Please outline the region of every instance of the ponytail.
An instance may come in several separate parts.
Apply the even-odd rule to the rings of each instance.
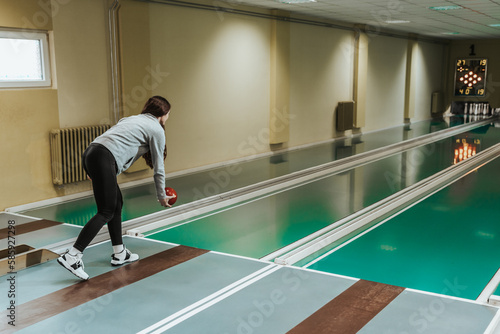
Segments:
[[[160,96],[153,96],[146,102],[141,113],[142,114],[150,114],[156,117],[161,117],[169,113],[171,106],[169,102],[164,98]],[[145,160],[146,164],[152,169],[154,168],[151,154],[150,150],[142,156]],[[166,145],[163,152],[163,160],[165,160],[167,156],[167,150]]]

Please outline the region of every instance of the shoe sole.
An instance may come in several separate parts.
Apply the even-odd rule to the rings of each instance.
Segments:
[[[58,257],[57,261],[60,265],[66,269],[74,275],[79,278],[86,281],[87,280],[89,280],[89,277],[82,277],[75,273],[72,269],[67,266],[65,262],[61,261]]]
[[[114,260],[111,261],[111,265],[114,266],[118,266],[128,263],[136,262],[136,261],[140,259],[135,259],[137,260],[127,261],[122,262],[118,263],[112,261]]]

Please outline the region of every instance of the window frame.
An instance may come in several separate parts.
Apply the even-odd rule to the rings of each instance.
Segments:
[[[53,86],[52,85],[49,52],[48,33],[37,31],[12,31],[0,30],[0,38],[11,39],[15,39],[38,40],[40,43],[40,48],[42,72],[42,80],[14,80],[8,81],[4,80],[0,80],[0,89],[11,88],[26,88],[49,87]]]

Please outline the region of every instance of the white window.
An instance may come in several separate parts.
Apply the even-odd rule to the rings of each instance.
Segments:
[[[16,87],[46,87],[51,85],[49,55],[47,34],[35,32],[13,32],[0,30],[0,88]]]

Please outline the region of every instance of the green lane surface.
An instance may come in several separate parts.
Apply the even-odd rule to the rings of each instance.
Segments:
[[[499,157],[386,222],[380,226],[356,239],[309,266],[309,268],[389,284],[470,299],[476,299],[500,266],[500,194],[500,179],[497,174],[500,169]]]
[[[454,144],[465,139],[480,142],[477,149],[483,149],[500,141],[500,129],[487,126],[475,132],[470,132],[411,150],[338,174],[242,205],[228,208],[221,212],[161,231],[154,231],[149,237],[154,239],[191,246],[258,258],[262,257],[310,234],[344,217],[372,204],[448,167],[453,163]]]
[[[463,124],[463,118],[454,116],[451,120],[436,119],[423,121],[411,124],[359,135],[349,139],[341,139],[331,142],[320,144],[275,155],[271,157],[258,158],[200,172],[167,179],[165,184],[177,190],[179,198],[176,205],[185,204],[197,200],[222,193],[293,172],[385,146],[458,125]],[[24,211],[23,214],[82,226],[97,212],[93,196],[88,196],[76,200],[40,208]],[[163,210],[157,202],[154,184],[152,181],[146,184],[122,189],[124,204],[122,218],[125,221]],[[235,150],[251,153],[256,151],[266,144],[249,140],[248,142],[235,144]]]

